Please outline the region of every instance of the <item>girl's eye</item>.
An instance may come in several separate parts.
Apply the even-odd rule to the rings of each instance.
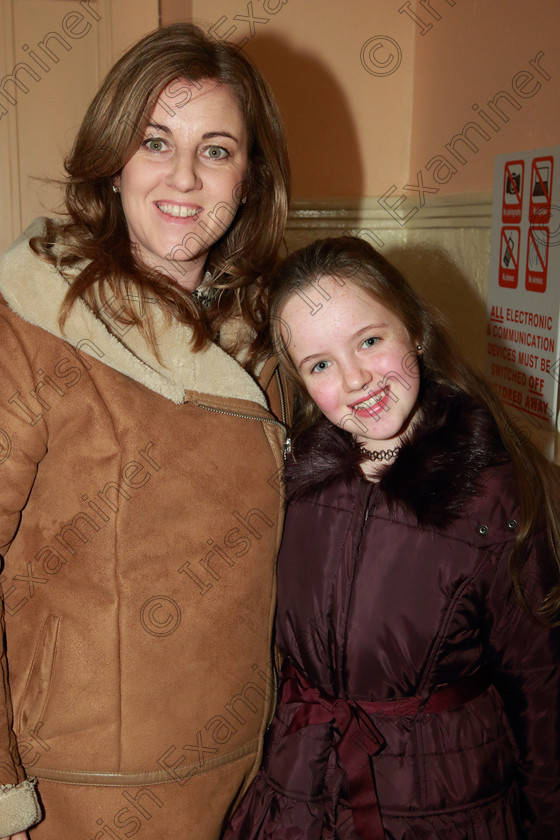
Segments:
[[[205,156],[211,159],[217,160],[221,160],[229,157],[230,155],[228,150],[223,147],[213,145],[213,146],[206,147],[203,151]]]
[[[150,151],[157,152],[161,152],[167,150],[167,145],[165,141],[161,138],[151,137],[146,139],[142,142],[142,146]]]
[[[330,362],[323,360],[318,362],[312,367],[311,372],[312,373],[318,373],[322,372],[327,369],[330,365]]]
[[[367,348],[368,347],[372,347],[376,345],[380,340],[378,337],[369,337],[363,342],[363,346]]]

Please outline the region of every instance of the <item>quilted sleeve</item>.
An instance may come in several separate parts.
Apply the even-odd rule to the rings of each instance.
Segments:
[[[501,696],[518,751],[518,777],[527,840],[549,840],[557,834],[560,823],[560,628],[550,628],[538,623],[526,614],[517,603],[512,590],[508,568],[509,548],[498,561],[497,573],[488,596],[489,618],[489,661],[493,674],[493,681]],[[550,567],[549,547],[543,533],[534,537],[523,571],[523,586],[530,605],[536,608],[542,599],[544,570]]]

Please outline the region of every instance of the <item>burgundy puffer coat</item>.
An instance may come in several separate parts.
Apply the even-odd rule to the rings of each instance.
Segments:
[[[356,467],[360,456],[350,437],[323,420],[307,433],[288,475],[289,507],[279,565],[278,645],[286,657],[277,712],[270,730],[264,764],[233,819],[225,840],[423,839],[468,840],[552,840],[560,837],[560,758],[559,754],[560,634],[530,621],[514,600],[507,569],[518,522],[515,478],[490,418],[466,397],[433,389],[424,402],[424,420],[376,485],[362,479]],[[530,601],[537,603],[551,562],[542,533],[535,535],[524,568],[524,582]]]

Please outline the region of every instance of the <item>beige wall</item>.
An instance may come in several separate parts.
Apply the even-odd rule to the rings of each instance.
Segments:
[[[394,259],[424,294],[444,311],[463,349],[476,361],[484,363],[484,311],[488,266],[493,160],[497,154],[559,143],[560,52],[556,44],[560,18],[556,0],[542,0],[532,5],[523,0],[255,0],[159,0],[161,23],[192,19],[219,37],[241,43],[271,82],[285,119],[294,177],[294,204],[286,233],[290,247],[318,235],[362,232]],[[34,64],[39,81],[27,78],[28,91],[18,93],[16,106],[5,105],[0,127],[5,153],[0,164],[0,202],[4,223],[0,236],[2,251],[34,215],[51,212],[57,203],[57,191],[33,178],[61,174],[61,162],[92,94],[110,63],[131,43],[158,23],[158,0],[88,0],[101,19],[43,72]],[[1,41],[0,68],[2,77],[28,58],[21,45],[36,45],[84,0],[0,0]],[[475,148],[452,140],[472,121],[488,135],[471,128],[466,135]],[[420,179],[427,191],[423,201],[417,187]],[[444,156],[458,171],[444,170]],[[494,100],[498,113],[487,104]],[[431,165],[439,154],[439,167]]]
[[[560,9],[557,0],[541,0],[532,4],[522,0],[457,0],[453,8],[443,0],[432,0],[432,5],[441,10],[441,21],[433,22],[433,29],[416,39],[414,82],[413,138],[410,171],[413,175],[435,156],[442,154],[454,162],[445,145],[470,122],[474,122],[488,137],[473,129],[468,135],[480,151],[467,150],[464,144],[456,149],[467,161],[463,164],[454,160],[456,171],[447,184],[439,185],[442,193],[449,194],[492,189],[494,157],[500,153],[556,145],[560,138],[560,113],[558,107],[560,88],[560,52],[558,48]],[[424,183],[435,184],[429,175]],[[500,91],[508,95],[495,100]],[[430,17],[420,8],[424,19]]]
[[[540,0],[535,5],[522,0],[276,0],[191,0],[191,18],[216,36],[242,45],[270,81],[285,119],[293,173],[294,203],[286,233],[290,248],[317,236],[353,232],[366,236],[396,262],[429,301],[443,311],[460,346],[481,367],[485,362],[485,307],[488,269],[494,160],[495,155],[558,144],[560,136],[560,51],[557,47],[560,11],[556,0]],[[162,1],[162,20],[166,21],[166,1]],[[550,445],[550,434],[542,437]]]
[[[532,6],[524,0],[349,0],[236,0],[192,0],[185,14],[217,36],[243,45],[271,82],[285,117],[294,176],[294,198],[301,200],[380,197],[394,184],[399,191],[407,184],[416,185],[418,171],[422,171],[423,182],[442,196],[491,190],[494,156],[502,152],[554,144],[559,135],[560,50],[556,46],[560,15],[557,0],[541,0]],[[458,141],[454,148],[464,163],[445,147],[469,122],[478,124],[487,137],[472,127],[467,136],[476,149]],[[162,20],[177,19],[177,2],[169,4],[162,0]],[[457,171],[443,169],[443,159],[434,179],[434,157],[443,155]],[[502,90],[509,96],[495,100],[500,117],[487,105]],[[529,62],[539,55],[540,74]]]
[[[0,141],[3,153],[0,159],[0,212],[2,219],[0,234],[0,254],[36,216],[51,215],[61,209],[61,189],[49,179],[63,179],[63,162],[90,101],[111,65],[131,43],[158,24],[158,0],[0,0]]]
[[[344,3],[312,0],[262,0],[252,3],[253,14],[260,22],[235,18],[249,17],[247,0],[192,0],[193,20],[221,37],[231,32],[227,39],[238,43],[249,37],[244,49],[263,71],[273,88],[285,120],[293,173],[294,199],[353,198],[377,193],[388,168],[399,181],[407,178],[412,129],[414,29],[395,10],[393,3],[379,2],[372,5],[362,0],[348,0]],[[389,32],[409,61],[402,60],[397,72],[379,79],[363,69],[361,52],[365,43],[374,36]],[[389,68],[400,58],[396,47],[379,47],[378,61],[389,61]],[[379,159],[379,150],[383,150],[384,160]]]
[[[162,25],[165,25],[177,22],[191,21],[192,17],[192,0],[160,0],[160,16]]]

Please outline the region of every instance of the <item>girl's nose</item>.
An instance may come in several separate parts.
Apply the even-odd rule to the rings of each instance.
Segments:
[[[371,382],[373,378],[371,372],[360,364],[354,361],[345,365],[343,372],[344,383],[346,388],[349,392],[365,389]]]

